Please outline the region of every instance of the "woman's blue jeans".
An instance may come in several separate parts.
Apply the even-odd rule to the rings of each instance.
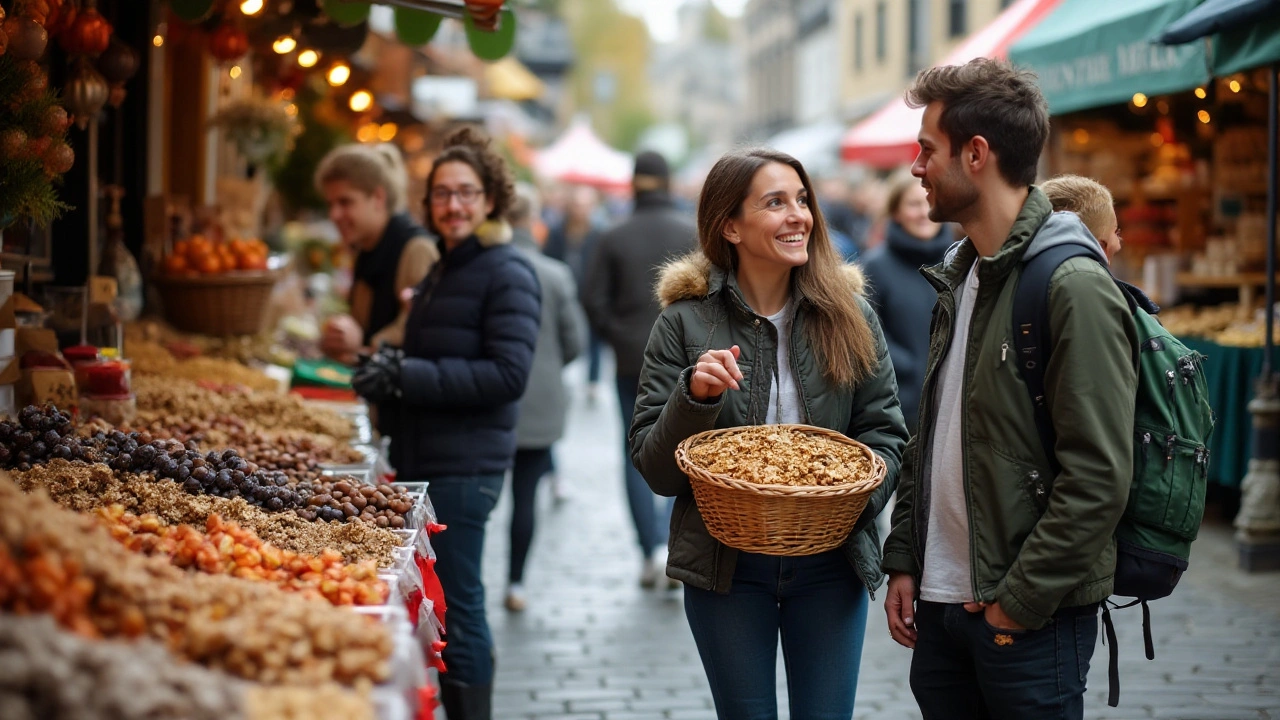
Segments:
[[[685,611],[709,681],[718,717],[724,720],[777,720],[776,655],[780,635],[786,672],[791,720],[848,720],[852,718],[869,603],[867,591],[843,553],[837,550],[811,556],[779,557],[740,552],[728,595],[685,586]]]
[[[448,680],[467,685],[492,685],[494,670],[491,635],[485,614],[485,595],[481,569],[486,521],[498,501],[504,482],[504,474],[483,475],[429,477],[428,494],[438,519],[447,529],[432,536],[431,542],[437,556],[435,567],[446,598],[446,646],[442,655],[448,671],[445,676]]]

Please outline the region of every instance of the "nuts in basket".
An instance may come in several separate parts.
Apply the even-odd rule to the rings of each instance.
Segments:
[[[874,463],[862,448],[844,443],[822,435],[806,433],[792,426],[762,425],[737,430],[719,435],[689,448],[689,458],[708,472],[747,482],[770,485],[805,486],[837,486],[871,478],[875,473]]]

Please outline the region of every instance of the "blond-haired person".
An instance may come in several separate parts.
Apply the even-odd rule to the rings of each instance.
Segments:
[[[1120,252],[1122,244],[1112,195],[1107,187],[1091,179],[1071,174],[1063,174],[1044,182],[1040,187],[1056,211],[1068,211],[1077,214],[1090,232],[1100,242],[1109,263]]]
[[[349,297],[350,313],[329,318],[323,330],[321,346],[326,355],[341,362],[354,363],[359,352],[385,343],[398,346],[402,343],[405,314],[401,294],[417,285],[440,256],[429,233],[406,212],[407,173],[398,148],[385,145],[348,145],[334,149],[321,162],[315,174],[315,184],[328,205],[330,217],[345,244],[356,252],[353,282]]]

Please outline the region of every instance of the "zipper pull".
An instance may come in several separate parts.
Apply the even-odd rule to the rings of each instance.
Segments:
[[[1165,449],[1166,453],[1165,458],[1166,463],[1171,461],[1173,458],[1173,450],[1176,436],[1171,434],[1166,437],[1166,442]]]
[[[1005,362],[1007,358],[1007,354],[1009,347],[1008,341],[1002,342],[1001,351],[1001,363]]]

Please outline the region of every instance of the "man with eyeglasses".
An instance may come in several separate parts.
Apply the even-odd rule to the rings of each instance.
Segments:
[[[407,318],[403,353],[380,352],[357,370],[352,384],[361,395],[373,401],[392,396],[400,401],[402,431],[391,449],[399,480],[428,482],[428,494],[444,531],[432,537],[438,573],[447,601],[445,661],[448,671],[441,674],[441,697],[449,720],[490,720],[494,663],[492,641],[486,618],[481,566],[486,521],[500,495],[505,475],[515,460],[518,405],[528,383],[541,322],[541,291],[531,262],[511,244],[512,230],[502,219],[515,194],[511,174],[486,137],[467,127],[447,139],[427,178],[427,226],[439,237],[440,261],[416,289]]]

